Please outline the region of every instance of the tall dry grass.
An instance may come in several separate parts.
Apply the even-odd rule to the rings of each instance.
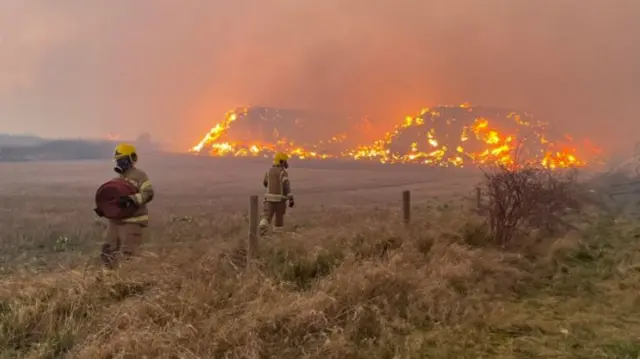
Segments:
[[[260,258],[246,271],[237,259],[239,241],[246,236],[246,217],[240,214],[212,217],[166,217],[153,232],[157,238],[149,242],[143,255],[113,272],[103,272],[94,259],[87,261],[84,253],[67,262],[67,268],[43,268],[36,272],[17,267],[4,276],[0,288],[0,358],[437,358],[514,358],[537,357],[560,358],[630,358],[640,354],[640,331],[638,287],[638,245],[627,239],[633,232],[599,215],[583,219],[573,235],[501,250],[489,244],[487,230],[464,202],[439,203],[434,201],[417,205],[412,225],[405,229],[395,208],[339,209],[299,216],[288,234],[260,241]],[[199,232],[205,227],[212,236],[208,237]]]

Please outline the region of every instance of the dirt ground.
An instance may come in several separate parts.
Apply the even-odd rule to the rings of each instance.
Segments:
[[[6,249],[0,257],[15,262],[15,248],[19,257],[29,257],[43,246],[48,247],[72,237],[82,249],[97,248],[101,235],[101,222],[93,214],[95,191],[100,184],[113,177],[112,161],[37,162],[0,164],[3,174],[0,180],[0,226],[1,247]],[[401,210],[401,191],[412,190],[412,202],[472,195],[473,186],[480,178],[477,170],[430,168],[423,166],[391,166],[372,163],[292,160],[289,171],[297,207],[287,213],[287,226],[293,226],[310,218],[323,215],[324,211],[364,211],[369,208],[378,207]],[[227,159],[187,156],[167,156],[143,159],[138,165],[148,173],[156,190],[156,196],[150,207],[153,238],[158,241],[164,241],[166,225],[182,218],[195,218],[206,223],[213,219],[247,215],[250,195],[263,195],[262,177],[270,165],[269,159]],[[215,228],[200,230],[199,235],[203,237],[220,235]]]
[[[320,161],[293,161],[289,170],[294,192],[302,209],[320,205],[368,204],[382,202],[399,197],[401,190],[410,189],[420,196],[445,196],[469,190],[469,185],[478,179],[478,173],[472,170],[431,168],[424,166],[393,165],[393,166],[370,163]],[[231,206],[233,210],[243,207],[245,199],[251,194],[262,195],[262,176],[270,165],[269,159],[220,159],[201,157],[177,156],[165,158],[153,158],[141,161],[139,166],[148,173],[158,191],[158,195],[154,205],[165,206],[176,202],[176,198],[182,198],[182,202],[189,201],[189,207],[205,203],[212,205],[212,210],[216,211],[216,205]],[[0,194],[5,199],[24,195],[29,202],[49,196],[54,198],[63,197],[72,198],[79,203],[89,206],[97,186],[114,175],[110,161],[75,161],[71,162],[50,162],[2,164],[4,174],[0,180]]]

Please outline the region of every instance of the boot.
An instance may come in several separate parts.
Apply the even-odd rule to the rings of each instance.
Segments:
[[[112,250],[111,246],[108,244],[104,244],[102,247],[100,257],[103,263],[107,269],[114,269],[116,265],[116,251]]]
[[[262,236],[266,236],[268,233],[268,228],[269,224],[266,220],[262,220],[259,225],[259,235]]]

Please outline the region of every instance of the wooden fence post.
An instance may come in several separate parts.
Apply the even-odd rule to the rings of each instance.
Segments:
[[[477,205],[477,209],[480,210],[482,209],[482,190],[480,186],[479,186],[477,187],[476,188],[476,195]]]
[[[249,203],[250,206],[249,217],[250,222],[249,227],[249,232],[247,244],[247,250],[246,254],[247,258],[247,265],[257,256],[258,236],[258,196],[256,195],[251,195]]]
[[[411,216],[411,194],[409,190],[405,190],[402,194],[403,208],[403,217],[405,225],[409,224]]]

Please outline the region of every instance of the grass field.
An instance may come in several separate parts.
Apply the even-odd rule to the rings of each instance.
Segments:
[[[269,161],[175,157],[150,159],[139,164],[153,179],[158,195],[151,205],[152,225],[143,255],[114,272],[102,272],[96,257],[104,224],[93,217],[93,195],[97,186],[113,175],[108,162],[65,162],[1,164],[0,187],[0,358],[467,358],[640,358],[640,235],[634,223],[597,212],[588,212],[574,222],[577,230],[560,238],[549,238],[535,243],[522,241],[509,248],[496,248],[485,242],[486,234],[470,198],[480,175],[472,170],[319,162],[293,162],[290,172],[297,206],[286,215],[288,234],[260,242],[260,258],[251,271],[240,269],[236,259],[238,243],[248,235],[248,196],[262,193],[261,180]],[[410,227],[400,222],[401,190],[411,189],[414,213]]]

